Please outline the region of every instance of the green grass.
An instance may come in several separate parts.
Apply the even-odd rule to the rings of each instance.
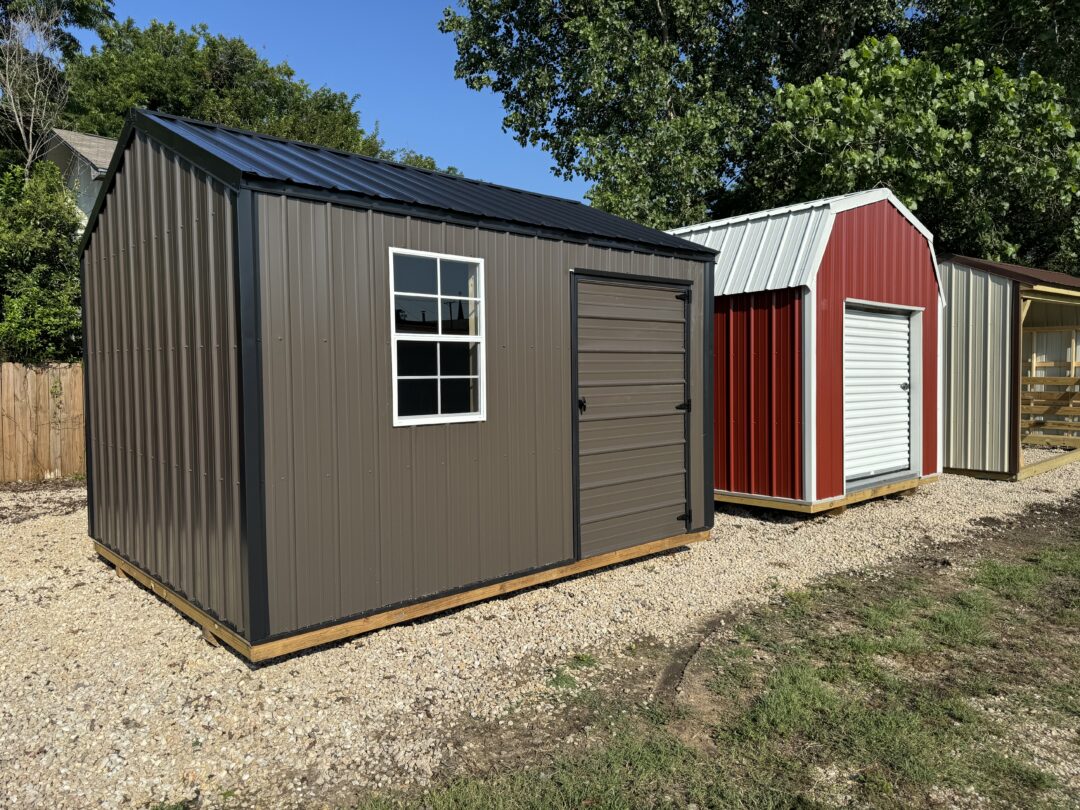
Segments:
[[[604,694],[595,710],[616,719],[612,732],[599,745],[536,760],[530,767],[482,777],[465,777],[435,787],[421,796],[379,796],[361,806],[368,808],[540,808],[735,807],[746,808],[939,806],[955,796],[978,805],[1047,807],[1080,802],[1023,751],[1024,729],[1009,720],[1029,711],[1065,727],[1080,717],[1080,687],[1074,674],[1080,667],[1080,543],[1057,547],[1007,550],[980,561],[969,577],[944,577],[932,569],[886,582],[842,578],[809,590],[784,594],[775,607],[764,609],[737,625],[731,635],[699,651],[694,675],[704,697],[687,706],[671,698],[620,709],[620,694]],[[558,688],[572,688],[577,682],[563,667],[551,681]],[[582,654],[571,659],[569,669],[593,666],[596,659]],[[993,695],[997,713],[981,711],[978,700]]]

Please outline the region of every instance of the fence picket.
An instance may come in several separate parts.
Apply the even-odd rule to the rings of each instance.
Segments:
[[[23,480],[40,480],[60,476],[85,475],[83,394],[82,364],[57,364],[41,367],[30,367],[12,363],[1,363],[0,368],[0,482]]]

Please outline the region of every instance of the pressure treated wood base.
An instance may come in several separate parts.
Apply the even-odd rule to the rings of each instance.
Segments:
[[[1058,456],[1043,460],[1034,464],[1022,467],[1016,475],[1015,480],[1023,480],[1080,461],[1080,448],[1063,453]]]
[[[818,502],[811,503],[740,494],[721,492],[715,492],[715,500],[718,502],[795,512],[803,514],[840,514],[849,506],[869,500],[910,491],[922,486],[937,481],[938,475],[921,478],[912,478],[862,490],[840,497]]]
[[[96,552],[123,573],[140,583],[201,626],[204,633],[221,641],[252,662],[263,662],[292,653],[359,635],[392,625],[402,623],[494,597],[507,594],[631,560],[648,556],[708,539],[710,531],[680,535],[612,552],[477,588],[448,595],[270,641],[252,644],[179,595],[101,544],[94,542]]]
[[[1021,481],[1080,461],[1080,447],[1063,453],[1057,456],[1023,467],[1016,473],[1006,473],[976,470],[948,469],[949,473],[989,480],[1007,481],[1012,482]],[[1028,443],[1027,438],[1024,443]]]
[[[250,657],[251,646],[246,640],[201,609],[190,603],[187,599],[161,583],[99,542],[94,541],[94,547],[97,554],[113,565],[118,576],[131,578],[148,589],[192,620],[202,628],[204,636],[209,635],[225,643],[246,657]]]

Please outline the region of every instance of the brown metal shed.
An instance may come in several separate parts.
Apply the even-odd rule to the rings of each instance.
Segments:
[[[573,202],[157,113],[134,111],[129,119],[83,241],[90,529],[98,552],[253,661],[260,660],[703,538],[711,526],[711,250]]]

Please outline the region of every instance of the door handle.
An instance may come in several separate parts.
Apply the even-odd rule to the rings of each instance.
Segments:
[[[903,382],[905,383],[901,383],[900,388],[901,390],[906,392],[910,390],[910,384],[907,382]]]
[[[579,412],[583,414],[587,409],[587,402],[586,398],[582,397],[578,399],[578,404]]]

